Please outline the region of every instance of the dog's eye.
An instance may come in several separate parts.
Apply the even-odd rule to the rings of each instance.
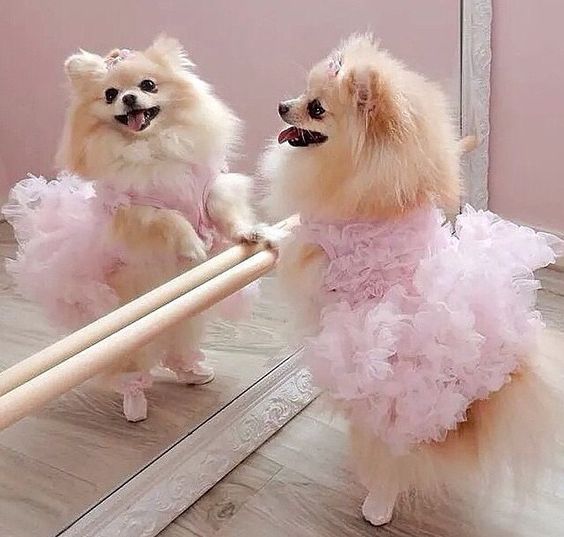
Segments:
[[[142,91],[149,92],[153,93],[157,91],[157,87],[154,81],[153,81],[149,79],[144,79],[139,85],[139,87]]]
[[[325,112],[325,110],[318,99],[315,99],[308,104],[308,112],[310,116],[314,119],[320,119],[323,115]]]
[[[107,103],[109,104],[113,102],[117,96],[119,92],[117,89],[113,88],[108,88],[105,92],[105,98]]]

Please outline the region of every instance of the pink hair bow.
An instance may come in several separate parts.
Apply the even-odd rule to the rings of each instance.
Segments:
[[[131,56],[134,53],[129,49],[116,49],[111,52],[108,55],[105,59],[106,66],[109,70],[114,67],[120,62]]]
[[[342,66],[342,58],[341,54],[337,54],[335,55],[329,59],[328,68],[329,75],[333,77],[337,76]]]

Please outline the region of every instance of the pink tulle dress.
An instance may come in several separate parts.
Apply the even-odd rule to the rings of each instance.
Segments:
[[[532,271],[554,262],[557,255],[564,253],[563,242],[556,237],[510,223],[489,212],[466,207],[453,226],[446,223],[443,213],[428,205],[396,220],[336,224],[304,221],[294,234],[298,242],[320,245],[330,260],[324,276],[320,332],[306,342],[306,353],[315,378],[334,398],[342,403],[353,421],[382,439],[396,455],[405,453],[418,443],[444,440],[448,432],[462,422],[471,403],[500,389],[520,366],[520,360],[534,349],[538,328],[543,324],[535,306],[538,284]]]
[[[107,241],[108,229],[115,211],[120,206],[142,205],[176,210],[182,213],[195,229],[209,251],[216,248],[221,240],[210,221],[206,209],[206,202],[210,185],[216,174],[212,168],[191,166],[187,169],[185,179],[168,186],[160,181],[158,185],[146,184],[141,187],[118,191],[102,181],[90,181],[64,172],[52,181],[32,175],[16,184],[11,191],[8,203],[2,208],[2,212],[13,227],[18,244],[17,259],[7,261],[7,269],[13,276],[21,293],[31,300],[40,304],[54,325],[67,329],[74,329],[102,316],[118,306],[118,298],[107,282],[107,275],[123,264],[129,262],[129,254],[125,247],[114,241]]]

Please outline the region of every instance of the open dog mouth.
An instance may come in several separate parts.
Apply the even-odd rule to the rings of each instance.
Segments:
[[[160,107],[157,106],[146,109],[135,109],[131,110],[126,114],[114,116],[117,121],[127,126],[131,130],[137,132],[144,130],[149,126],[151,122],[160,112]]]
[[[329,138],[325,135],[318,132],[299,128],[295,126],[291,126],[280,133],[278,137],[278,143],[281,144],[287,142],[294,147],[305,147],[314,144],[320,144],[324,142]]]

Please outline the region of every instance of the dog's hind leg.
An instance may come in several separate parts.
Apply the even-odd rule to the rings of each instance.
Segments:
[[[127,420],[131,422],[138,422],[147,419],[147,402],[144,391],[152,385],[152,375],[148,372],[128,372],[116,375],[114,382],[114,390],[123,395],[123,412]]]
[[[100,380],[103,386],[123,396],[123,412],[127,420],[131,422],[144,421],[147,417],[147,402],[144,391],[152,386],[153,378],[150,372],[151,368],[154,363],[154,351],[150,345],[146,345],[129,355],[124,355],[121,360],[101,375]]]
[[[375,526],[380,526],[386,524],[391,521],[393,514],[394,508],[398,494],[397,485],[385,482],[381,482],[375,487],[370,490],[362,506],[362,514],[366,521]]]
[[[197,316],[181,323],[176,327],[167,335],[170,339],[165,357],[162,362],[162,365],[175,373],[179,382],[186,384],[192,384],[196,385],[205,384],[212,381],[215,376],[213,368],[205,362],[205,355],[201,350],[200,345],[204,331],[204,321],[201,316]]]

